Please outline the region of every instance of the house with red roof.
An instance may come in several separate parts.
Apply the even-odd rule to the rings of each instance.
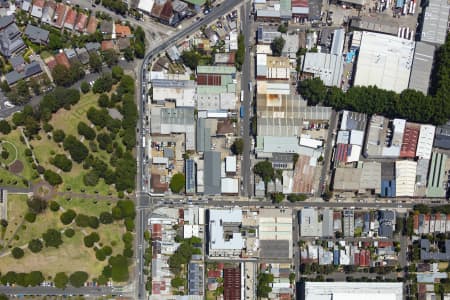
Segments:
[[[85,30],[88,18],[85,14],[79,14],[78,17],[78,19],[75,26],[75,30],[76,30],[81,33],[85,32]]]
[[[114,42],[111,40],[104,40],[103,42],[102,40],[101,46],[101,50],[104,51],[112,49],[114,49]]]
[[[63,65],[67,67],[68,68],[70,68],[70,63],[65,53],[63,52],[62,52],[55,55],[56,64],[61,65]]]
[[[45,5],[45,0],[34,0],[31,12],[31,16],[35,17],[39,19],[41,19],[43,14],[43,10]]]
[[[95,16],[93,15],[91,15],[89,19],[88,24],[86,30],[86,32],[89,34],[94,34],[97,28],[98,22]]]
[[[64,27],[65,28],[69,30],[73,30],[75,25],[77,14],[76,10],[69,8],[68,12],[66,13],[66,17],[63,25]]]
[[[58,28],[61,28],[63,25],[68,7],[61,3],[58,3],[56,7],[55,13],[53,17],[52,25]]]
[[[119,38],[123,37],[123,38],[131,36],[131,31],[130,27],[125,25],[126,26],[119,24],[115,24],[115,28],[116,38]]]

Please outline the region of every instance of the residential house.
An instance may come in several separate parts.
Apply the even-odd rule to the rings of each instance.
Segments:
[[[131,36],[131,31],[130,27],[125,25],[126,26],[119,24],[115,24],[115,28],[116,38],[119,38],[123,37],[123,38]]]
[[[75,9],[69,8],[68,12],[67,12],[65,20],[63,25],[64,27],[65,28],[69,30],[73,30],[76,21],[77,13]]]
[[[70,63],[65,53],[63,52],[61,52],[56,55],[55,56],[56,64],[60,65],[64,65],[66,68],[70,68]]]
[[[11,57],[13,54],[17,53],[26,48],[26,46],[21,37],[21,32],[17,26],[14,22],[14,16],[6,16],[1,18],[0,19],[0,53],[7,58]]]
[[[74,49],[70,48],[68,49],[64,49],[64,52],[69,61],[71,65],[74,63],[79,62],[79,60],[76,53]]]
[[[34,0],[33,3],[31,12],[31,16],[35,17],[39,19],[41,19],[43,15],[43,11],[45,4],[45,0]]]
[[[24,59],[23,56],[19,56],[21,55],[17,56],[11,57],[9,61],[13,68],[15,70],[18,72],[22,72],[24,69],[26,64]]]
[[[79,61],[83,64],[88,64],[89,60],[89,54],[86,48],[82,47],[84,48],[76,48],[75,51],[78,57]]]
[[[32,0],[23,0],[21,7],[21,10],[27,12],[27,13],[30,12],[32,6],[31,1]]]
[[[114,49],[114,42],[111,40],[106,40],[102,41],[101,45],[101,49],[102,51],[106,51],[109,50]]]
[[[79,14],[78,19],[75,26],[75,30],[79,31],[77,32],[83,33],[85,30],[88,18],[85,14]]]
[[[48,43],[49,39],[49,31],[46,30],[30,24],[28,24],[26,28],[24,33],[27,38],[32,42],[36,44],[42,44],[46,45]]]
[[[54,26],[58,28],[62,28],[63,24],[66,14],[68,7],[61,3],[58,3],[56,7],[55,13],[53,17],[52,24]]]
[[[20,72],[19,72],[15,70],[5,75],[5,78],[7,82],[10,86],[16,83],[21,80],[27,79],[33,76],[41,73],[42,71],[40,64],[35,61],[31,63],[26,65],[25,65],[24,69]]]
[[[130,47],[130,39],[128,38],[119,38],[116,43],[117,47],[120,51],[124,51],[126,49]]]
[[[51,1],[47,1],[45,6],[43,10],[41,21],[44,23],[49,24],[51,24],[53,20],[53,17],[55,13],[57,5],[53,0],[49,0]]]
[[[103,20],[100,24],[100,30],[103,35],[112,35],[114,31],[114,23],[113,21]]]
[[[96,42],[89,42],[87,43],[86,43],[85,47],[89,54],[90,53],[97,52],[101,47],[100,43]]]
[[[93,15],[91,15],[89,19],[88,24],[86,30],[86,32],[89,34],[94,34],[97,28],[98,22],[95,16]]]

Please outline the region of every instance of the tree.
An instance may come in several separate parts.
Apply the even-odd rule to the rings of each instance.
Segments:
[[[30,98],[31,97],[27,81],[21,80],[17,83],[16,88],[16,90],[18,98],[14,100],[13,101],[18,104],[23,104],[27,102]]]
[[[88,223],[90,228],[91,227],[93,229],[97,229],[99,226],[99,219],[97,217],[93,216],[89,216]]]
[[[236,53],[235,60],[235,64],[236,68],[240,71],[244,62],[245,58],[245,39],[243,34],[239,34],[238,39],[238,49]]]
[[[70,209],[67,210],[61,214],[60,219],[61,222],[65,225],[71,224],[73,220],[74,220],[76,216],[76,212],[74,210]]]
[[[89,225],[89,216],[82,214],[78,214],[75,219],[75,222],[77,226],[82,227],[88,227]]]
[[[43,275],[40,271],[31,271],[30,273],[26,274],[25,279],[27,285],[33,286],[31,287],[39,286],[45,279]]]
[[[418,204],[414,206],[414,210],[417,211],[422,214],[429,214],[431,211],[430,207],[426,206],[428,205],[422,204]]]
[[[52,136],[53,134],[53,139],[56,143],[60,143],[61,142],[65,139],[65,135],[64,131],[63,131],[59,129],[55,130],[54,129]]]
[[[71,83],[71,78],[69,70],[66,66],[61,64],[57,64],[53,69],[52,72],[52,76],[54,80],[55,83],[60,86],[69,86]]]
[[[56,157],[51,158],[50,161],[53,165],[65,172],[70,172],[72,168],[72,161],[69,159],[68,159],[66,155],[62,154],[58,154],[54,156]]]
[[[308,101],[308,105],[316,105],[325,100],[327,93],[327,89],[319,77],[316,77],[312,79],[307,79],[300,82],[298,86],[298,92]]]
[[[50,209],[55,212],[59,211],[60,207],[59,203],[55,201],[51,201],[50,204]]]
[[[108,107],[110,103],[108,95],[104,93],[102,93],[98,99],[98,103],[100,107],[104,107],[104,108]]]
[[[111,73],[105,73],[97,79],[94,83],[92,90],[95,93],[99,93],[110,92],[112,88],[113,83],[113,79],[112,78]]]
[[[176,276],[178,277],[173,278],[171,281],[171,286],[176,289],[185,285],[185,280],[183,278]]]
[[[13,256],[15,259],[19,259],[23,257],[24,256],[24,252],[21,248],[15,247],[14,247],[11,252]]]
[[[101,57],[95,52],[91,52],[89,56],[89,66],[96,72],[100,72],[102,67],[102,62]]]
[[[3,135],[8,135],[11,131],[11,127],[8,121],[4,120],[0,120],[0,133],[5,134]]]
[[[60,272],[55,275],[54,280],[55,287],[61,289],[65,289],[69,280],[68,276],[63,272]]]
[[[69,278],[69,281],[72,286],[77,288],[82,287],[87,280],[89,276],[86,272],[81,271],[77,271],[77,272],[72,273]]]
[[[85,81],[83,81],[80,86],[80,88],[83,94],[85,94],[89,92],[90,91],[90,87],[89,83],[88,83]]]
[[[290,194],[287,196],[287,200],[291,202],[295,202],[304,201],[307,199],[307,196],[302,194]]]
[[[118,60],[118,56],[115,50],[111,49],[109,50],[103,51],[103,58],[106,64],[110,67],[116,64],[117,64]]]
[[[281,203],[284,199],[284,194],[280,192],[276,193],[272,193],[271,195],[271,198],[274,203]]]
[[[29,250],[34,253],[37,253],[41,251],[43,247],[43,243],[38,239],[33,239],[29,242],[28,246]]]
[[[274,170],[270,161],[264,160],[266,161],[258,162],[254,167],[254,173],[261,177],[266,184],[274,177]]]
[[[178,174],[173,175],[170,182],[170,188],[173,193],[180,193],[183,189],[185,185],[185,178],[184,174],[180,173],[176,173]]]
[[[85,246],[89,248],[94,246],[95,243],[99,242],[100,238],[98,234],[99,233],[93,232],[92,233],[84,237],[84,242]]]
[[[193,50],[186,50],[182,52],[181,57],[183,64],[184,64],[190,68],[191,70],[195,70],[198,65],[201,58],[201,56],[197,51]]]
[[[63,242],[61,237],[61,233],[57,230],[53,229],[48,229],[42,236],[46,247],[53,247],[58,248]]]
[[[244,142],[242,138],[237,138],[233,143],[231,147],[231,151],[236,155],[241,155],[243,153],[244,147]]]
[[[112,214],[108,212],[103,212],[101,213],[100,214],[99,219],[102,224],[109,224],[113,223],[114,220]]]
[[[58,174],[50,170],[45,170],[44,174],[44,178],[50,185],[55,186],[60,184],[63,182],[62,177]]]
[[[44,199],[37,196],[33,196],[33,197],[27,200],[27,204],[29,209],[33,212],[37,214],[38,214],[44,211],[47,207],[47,201]]]
[[[112,257],[108,260],[111,266],[111,277],[113,281],[118,282],[124,282],[128,280],[129,279],[128,266],[128,259],[121,255],[117,255],[117,256]]]
[[[283,48],[285,44],[285,41],[281,36],[279,37],[274,38],[270,46],[274,56],[281,56]]]
[[[83,136],[88,140],[94,140],[96,136],[96,134],[95,130],[90,127],[85,123],[81,121],[82,122],[79,122],[77,127],[78,133],[79,134]]]
[[[86,157],[88,156],[89,152],[89,151],[85,145],[79,141],[74,137],[74,136],[70,135],[64,139],[63,145],[64,149],[69,151],[70,154],[72,159],[78,163],[79,163],[83,162]]]
[[[273,290],[272,289],[270,286],[270,283],[272,283],[274,278],[275,277],[271,274],[265,273],[260,273],[258,276],[257,295],[258,297],[267,298],[269,293]]]
[[[288,28],[285,23],[283,23],[279,25],[278,28],[278,32],[283,33],[281,34],[286,34],[288,30]]]
[[[64,233],[66,237],[70,238],[74,236],[75,235],[75,231],[71,228],[69,228],[65,230]]]
[[[112,77],[116,83],[120,81],[122,78],[124,74],[124,73],[123,69],[119,66],[113,66],[111,70],[112,76]]]
[[[26,221],[30,223],[34,223],[36,219],[36,213],[29,211],[31,212],[27,212],[24,217]]]

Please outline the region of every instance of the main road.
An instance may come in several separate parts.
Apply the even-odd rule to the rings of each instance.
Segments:
[[[143,256],[145,249],[145,242],[143,236],[143,231],[146,227],[145,207],[145,203],[150,204],[151,208],[151,200],[149,201],[149,195],[144,188],[144,179],[142,175],[145,174],[144,169],[146,165],[143,159],[145,156],[145,147],[143,138],[146,113],[145,109],[147,101],[147,84],[146,71],[149,65],[155,56],[175,44],[182,39],[189,37],[203,26],[207,25],[227,13],[238,5],[247,2],[240,0],[227,0],[220,5],[213,8],[210,13],[198,21],[173,34],[166,40],[160,44],[152,47],[146,55],[141,66],[139,78],[138,101],[137,101],[139,113],[137,145],[137,171],[136,198],[137,202],[136,233],[136,256],[136,269],[135,273],[136,289],[136,299],[144,299],[146,294],[145,287],[145,283],[143,271]]]

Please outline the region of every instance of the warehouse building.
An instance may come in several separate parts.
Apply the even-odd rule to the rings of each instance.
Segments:
[[[416,44],[413,61],[410,79],[408,88],[423,92],[427,96],[430,83],[430,77],[433,65],[434,56],[435,50],[435,46],[422,42],[417,42]]]
[[[196,93],[195,81],[191,80],[176,80],[154,79],[152,82],[152,92],[153,90],[152,100],[157,103],[164,103],[164,101],[174,101],[177,107],[195,107],[195,91]]]
[[[260,209],[258,217],[259,235],[260,253],[260,257],[268,259],[272,258],[292,258],[292,209]]]
[[[325,86],[335,86],[339,87],[341,83],[344,65],[344,60],[343,56],[335,55],[324,53],[317,53],[309,52],[306,53],[303,61],[302,74],[302,78],[313,77],[319,77],[323,82]]]
[[[427,197],[445,197],[446,193],[446,183],[448,179],[445,172],[446,170],[446,162],[448,158],[447,155],[441,153],[433,152],[431,158],[431,162],[428,176],[427,189],[426,193]]]
[[[300,299],[309,300],[355,300],[359,299],[372,300],[377,300],[381,299],[388,300],[403,300],[403,283],[369,282],[305,282],[302,290],[304,294]]]
[[[416,178],[417,162],[413,161],[396,161],[395,165],[396,187],[396,196],[399,197],[405,196],[408,197],[414,197]]]
[[[445,43],[447,33],[449,13],[449,9],[450,7],[447,0],[429,0],[428,5],[425,9],[421,35],[421,41],[437,45],[441,45]]]
[[[371,32],[363,32],[357,62],[356,72],[354,82],[354,86],[376,86],[382,89],[390,90],[399,93],[408,88],[409,81],[415,46],[415,42],[389,35]]]
[[[420,127],[420,131],[417,145],[416,156],[420,158],[429,159],[430,159],[432,150],[435,132],[435,126],[429,125],[421,125]]]
[[[242,223],[242,210],[236,207],[235,208],[225,209],[211,209],[209,212],[209,256],[221,256],[226,257],[235,256],[239,256],[245,245],[245,241],[240,232],[240,227]]]

